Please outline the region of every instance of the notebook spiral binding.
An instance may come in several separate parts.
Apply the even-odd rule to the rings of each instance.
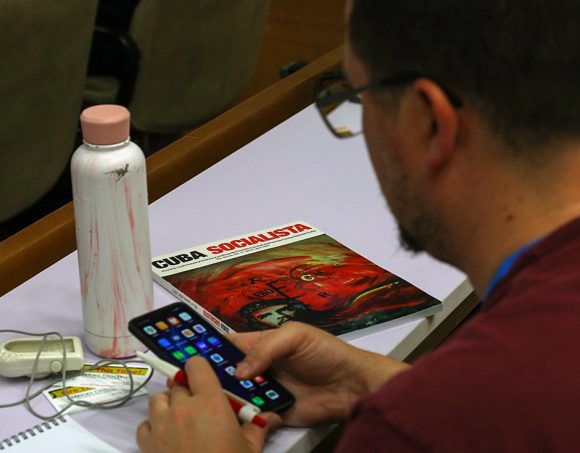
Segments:
[[[67,419],[61,415],[36,425],[14,435],[4,439],[0,443],[0,451],[8,448],[25,441],[30,438],[35,437],[62,424],[67,422]]]

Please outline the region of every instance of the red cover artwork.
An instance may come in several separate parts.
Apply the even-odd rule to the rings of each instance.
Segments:
[[[161,278],[200,305],[232,329],[239,332],[274,328],[292,320],[308,323],[339,335],[421,312],[442,305],[438,301],[404,280],[376,265],[325,234],[232,258]]]

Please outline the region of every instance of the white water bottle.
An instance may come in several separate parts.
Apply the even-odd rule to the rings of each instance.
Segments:
[[[129,333],[127,326],[130,319],[153,309],[151,263],[145,157],[139,147],[129,139],[130,113],[125,107],[114,105],[98,105],[84,110],[80,116],[84,142],[73,154],[71,167],[76,233],[83,311],[84,334],[87,347],[97,355],[109,358],[119,358],[133,356],[136,350],[144,350],[144,346]]]

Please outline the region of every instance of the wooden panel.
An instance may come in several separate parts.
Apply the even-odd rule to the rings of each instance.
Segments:
[[[311,103],[316,80],[321,73],[340,64],[343,50],[339,47],[290,77],[279,82],[190,133],[147,159],[149,196],[150,202],[154,201],[272,128]],[[0,295],[4,294],[76,249],[72,202],[64,206],[0,243]]]

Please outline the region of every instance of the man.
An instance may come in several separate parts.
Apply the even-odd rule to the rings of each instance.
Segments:
[[[580,4],[576,0],[530,1],[476,0],[352,0],[344,68],[353,87],[360,87],[366,143],[382,188],[409,247],[427,252],[466,271],[483,302],[482,310],[441,347],[411,367],[391,359],[355,349],[324,332],[292,322],[277,330],[235,336],[235,340],[248,356],[237,368],[237,377],[247,379],[271,367],[297,398],[296,405],[281,417],[270,415],[269,424],[307,425],[351,418],[338,450],[357,451],[371,447],[383,451],[569,451],[578,450],[577,423],[580,413],[580,371],[578,334],[580,327],[580,34],[578,30]],[[187,363],[192,392],[179,387],[151,399],[150,418],[138,430],[138,445],[147,452],[165,448],[183,452],[201,445],[205,451],[260,451],[264,434],[252,425],[238,426],[210,369],[200,358]]]

